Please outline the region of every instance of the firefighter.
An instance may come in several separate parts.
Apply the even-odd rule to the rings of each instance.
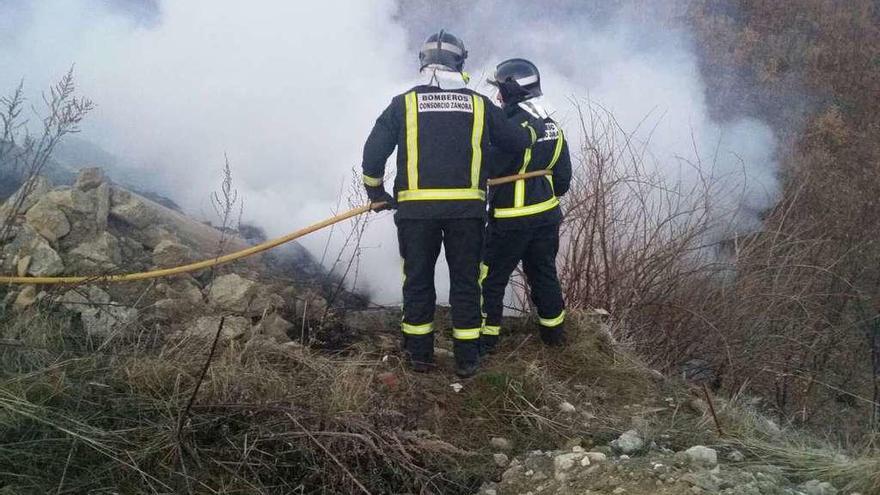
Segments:
[[[479,367],[479,340],[482,324],[479,278],[486,209],[486,179],[488,174],[482,158],[491,145],[519,155],[543,136],[544,124],[536,119],[522,121],[522,125],[506,119],[502,111],[484,96],[466,88],[467,77],[463,70],[467,52],[462,41],[442,30],[426,39],[419,54],[422,83],[395,97],[377,120],[365,144],[363,156],[363,179],[370,202],[384,202],[387,208],[394,208],[400,254],[403,261],[403,348],[414,371],[427,371],[433,366],[435,300],[434,273],[436,261],[443,245],[450,272],[449,301],[451,305],[456,373],[462,377],[473,376]],[[396,147],[397,151],[397,169],[392,196],[384,188],[385,162]]]
[[[500,63],[489,82],[496,87],[505,114],[514,123],[528,122],[533,119],[546,119],[546,134],[533,146],[520,153],[500,152],[491,154],[492,175],[501,176],[543,170],[551,171],[551,175],[521,180],[491,188],[489,200],[489,218],[483,270],[486,275],[482,285],[485,321],[481,337],[481,356],[494,351],[500,337],[505,289],[512,273],[521,261],[530,288],[531,298],[537,309],[541,340],[548,345],[555,346],[564,343],[564,303],[555,263],[559,242],[559,229],[562,217],[558,198],[568,191],[571,178],[571,165],[568,147],[561,128],[551,119],[541,103],[542,90],[539,71],[535,65],[525,59],[511,59]]]

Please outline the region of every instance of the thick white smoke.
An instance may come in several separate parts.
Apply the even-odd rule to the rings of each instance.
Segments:
[[[210,213],[208,197],[219,181],[224,152],[229,154],[237,187],[245,200],[244,218],[266,228],[270,235],[280,234],[328,216],[353,167],[359,167],[361,148],[373,122],[392,96],[412,85],[416,77],[418,45],[431,30],[444,27],[463,38],[471,53],[470,73],[483,79],[498,60],[516,56],[530,58],[543,70],[546,95],[562,120],[571,122],[570,96],[589,97],[613,111],[625,128],[634,128],[647,114],[662,115],[652,139],[654,155],[693,157],[692,133],[706,154],[719,147],[720,167],[746,167],[750,176],[746,208],[755,212],[770,203],[775,189],[772,133],[761,123],[744,121],[720,124],[710,119],[696,61],[683,33],[635,30],[622,18],[601,23],[588,20],[576,7],[544,15],[515,7],[543,2],[481,2],[447,9],[438,3],[397,3],[393,0],[301,2],[278,0],[253,4],[230,0],[160,2],[157,18],[144,22],[144,9],[109,8],[88,0],[46,0],[14,3],[0,0],[0,90],[10,90],[22,76],[30,90],[44,87],[74,63],[81,89],[100,105],[82,135],[150,173],[167,194],[194,213]],[[365,240],[360,280],[368,280],[378,303],[400,301],[397,245],[391,215],[384,214],[373,222]],[[303,243],[319,252],[327,234],[317,234]]]

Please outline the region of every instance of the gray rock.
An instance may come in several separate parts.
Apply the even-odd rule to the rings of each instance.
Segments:
[[[503,453],[494,453],[493,456],[493,460],[497,467],[506,467],[509,463],[509,459],[507,455]]]
[[[588,452],[584,455],[593,463],[597,463],[606,462],[607,458],[606,454],[599,452]]]
[[[217,277],[208,289],[208,301],[213,306],[231,311],[242,312],[247,311],[254,294],[255,282],[245,279],[238,275],[233,273]]]
[[[64,210],[79,213],[91,213],[98,207],[90,196],[85,192],[67,187],[63,187],[52,190],[45,195],[45,200],[50,203]]]
[[[157,244],[153,250],[152,256],[153,262],[156,266],[164,268],[179,266],[192,262],[194,258],[193,252],[189,247],[171,240],[163,240]]]
[[[290,342],[289,332],[294,328],[294,325],[286,320],[276,313],[271,313],[261,319],[254,331],[258,334],[264,335],[275,340],[276,342],[281,343]]]
[[[691,465],[702,467],[713,467],[717,465],[717,451],[708,447],[697,445],[685,450],[684,453]]]
[[[318,320],[324,317],[327,310],[327,301],[320,295],[313,291],[306,291],[302,296],[297,299],[296,304],[296,313],[299,318],[305,317],[308,320]]]
[[[86,168],[82,168],[79,173],[75,181],[74,187],[82,191],[87,191],[96,188],[105,182],[105,177],[103,169],[96,167],[90,167]]]
[[[13,303],[13,310],[18,311],[22,311],[33,305],[37,299],[37,294],[36,287],[32,285],[28,285],[21,290],[16,297]]]
[[[94,189],[95,203],[95,221],[96,225],[99,230],[105,230],[107,226],[108,222],[110,207],[110,185],[104,182]]]
[[[802,485],[801,488],[805,493],[807,495],[837,495],[838,491],[831,483],[825,482],[821,482],[818,480],[810,480]]]
[[[568,414],[573,413],[577,410],[576,409],[575,406],[565,400],[558,405],[560,412]]]
[[[250,319],[239,316],[226,316],[220,336],[221,341],[236,339],[242,337],[251,331]],[[199,338],[213,339],[216,334],[220,324],[221,316],[206,316],[197,319],[184,334]]]
[[[493,449],[505,451],[508,451],[513,447],[508,439],[501,437],[493,437],[490,441],[490,445]]]
[[[114,304],[109,294],[94,285],[86,288],[80,287],[69,291],[62,295],[59,301],[65,308],[79,314],[84,328],[88,334],[105,338],[115,331],[137,321],[138,313],[136,309]]]
[[[610,446],[616,451],[623,454],[633,454],[641,451],[644,447],[644,441],[635,430],[630,430],[625,432],[617,439],[611,442]]]
[[[114,205],[111,199],[110,215],[131,225],[139,229],[145,228],[157,221],[157,213],[144,202],[137,198],[129,194],[128,201]]]
[[[736,450],[731,450],[727,455],[726,457],[729,461],[737,463],[739,462],[743,462],[745,459],[745,457],[740,451]]]
[[[68,234],[70,232],[71,226],[64,212],[48,201],[44,199],[39,201],[27,211],[25,218],[28,224],[38,233],[50,242],[54,242]]]
[[[81,265],[86,268],[95,268],[107,270],[113,269],[122,263],[122,259],[119,242],[113,235],[107,232],[101,232],[93,239],[82,243],[70,251],[70,257]]]
[[[33,247],[29,253],[31,260],[27,270],[29,275],[36,276],[54,276],[64,272],[64,264],[57,252],[44,241],[40,240]]]

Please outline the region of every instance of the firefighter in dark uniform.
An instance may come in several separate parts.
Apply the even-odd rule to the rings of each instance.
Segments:
[[[363,156],[363,180],[371,203],[383,202],[397,210],[395,215],[400,253],[403,260],[403,347],[415,371],[428,371],[433,364],[435,300],[434,269],[442,245],[445,251],[450,273],[450,292],[456,371],[462,377],[472,376],[479,368],[479,340],[482,326],[480,280],[480,260],[484,234],[487,170],[482,159],[491,145],[519,155],[543,136],[544,124],[534,119],[515,123],[506,119],[502,111],[484,96],[466,88],[466,75],[462,72],[467,53],[459,38],[442,31],[427,38],[420,51],[421,71],[425,82],[394,98],[377,120],[365,144]],[[397,147],[397,169],[392,196],[386,192],[383,182],[386,161]]]
[[[491,154],[492,175],[501,176],[543,170],[550,170],[550,175],[521,180],[491,188],[489,202],[490,213],[483,270],[486,275],[482,285],[483,290],[485,322],[481,339],[481,354],[493,352],[500,337],[505,289],[512,273],[521,261],[530,288],[531,298],[537,309],[541,340],[548,345],[561,345],[564,340],[564,303],[555,263],[559,242],[559,228],[562,218],[558,198],[568,191],[571,178],[571,165],[568,147],[561,128],[551,120],[541,104],[540,75],[536,66],[527,60],[511,59],[499,64],[493,77],[489,82],[497,87],[505,114],[514,123],[546,118],[546,134],[533,146],[520,153],[500,152]]]

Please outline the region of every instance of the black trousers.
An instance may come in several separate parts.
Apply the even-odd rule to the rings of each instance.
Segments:
[[[449,301],[451,306],[454,338],[462,341],[479,339],[482,322],[481,309],[481,295],[479,283],[481,250],[483,245],[484,223],[480,218],[458,219],[396,219],[400,254],[403,259],[404,280],[403,285],[403,314],[402,329],[405,336],[432,335],[435,311],[436,295],[434,283],[435,267],[442,245],[444,249],[450,273],[450,286]]]
[[[490,224],[488,232],[484,260],[487,270],[487,274],[483,283],[484,310],[486,319],[483,331],[484,335],[498,335],[500,330],[505,290],[511,275],[521,261],[531,290],[531,298],[537,308],[541,330],[552,331],[557,329],[561,331],[564,320],[564,304],[561,287],[556,270],[556,260],[559,244],[559,223],[546,225],[520,229],[502,230]]]

